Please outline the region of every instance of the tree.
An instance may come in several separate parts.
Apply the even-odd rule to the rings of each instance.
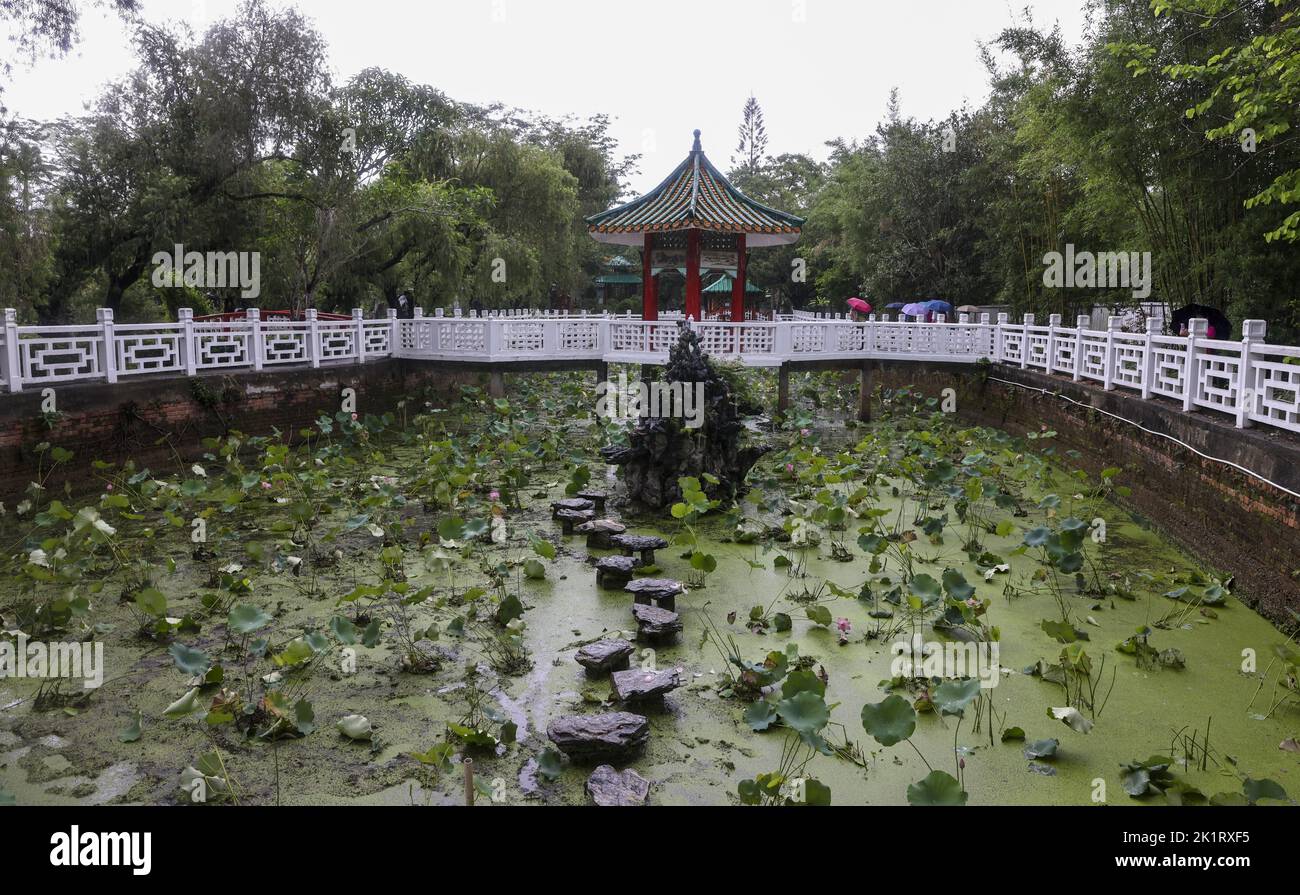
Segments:
[[[1250,22],[1249,32],[1223,50],[1205,56],[1204,62],[1164,64],[1162,71],[1175,79],[1192,81],[1210,87],[1210,94],[1187,110],[1188,118],[1211,118],[1217,123],[1205,132],[1207,140],[1237,140],[1249,154],[1259,153],[1254,163],[1276,174],[1266,187],[1244,201],[1247,208],[1300,204],[1300,168],[1293,148],[1288,157],[1274,150],[1297,139],[1290,134],[1300,103],[1300,15],[1292,0],[1271,0],[1257,5],[1230,3],[1226,0],[1152,0],[1155,15],[1177,16],[1207,32],[1227,32],[1237,38],[1243,22]],[[1289,214],[1264,236],[1266,240],[1300,241],[1300,209]],[[1153,58],[1153,48],[1143,47],[1140,55],[1146,60]],[[1143,63],[1134,61],[1135,75],[1145,72]],[[1227,112],[1220,111],[1226,100]]]
[[[752,94],[745,103],[742,113],[742,122],[738,129],[739,141],[736,151],[739,159],[732,157],[733,168],[751,172],[756,171],[766,157],[768,141],[762,109]]]

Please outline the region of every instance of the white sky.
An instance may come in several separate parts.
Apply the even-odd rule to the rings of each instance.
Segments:
[[[803,152],[825,159],[825,140],[867,136],[884,114],[890,88],[898,86],[904,113],[924,120],[985,99],[988,85],[976,47],[1013,21],[1013,12],[1031,2],[1038,25],[1060,24],[1071,43],[1077,41],[1084,27],[1083,0],[363,0],[302,0],[296,5],[312,18],[330,46],[330,67],[340,81],[369,66],[381,66],[438,88],[454,99],[482,103],[495,101],[552,115],[609,113],[624,152],[644,154],[632,186],[637,194],[655,185],[690,149],[692,129],[702,128],[704,148],[724,171],[734,150],[742,105],[752,91],[764,109],[770,153]],[[69,57],[17,68],[2,100],[11,115],[45,119],[80,111],[105,82],[125,74],[133,64],[126,31],[113,16],[93,8],[82,18],[82,41]],[[238,0],[144,0],[144,18],[182,20],[197,29],[232,12]]]

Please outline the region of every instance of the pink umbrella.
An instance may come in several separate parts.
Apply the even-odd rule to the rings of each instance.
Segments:
[[[847,299],[846,304],[854,311],[864,314],[870,314],[872,310],[872,306],[867,302],[860,298],[855,297]]]

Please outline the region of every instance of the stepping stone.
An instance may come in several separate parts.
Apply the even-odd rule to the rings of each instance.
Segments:
[[[675,596],[685,593],[685,587],[679,582],[667,579],[644,578],[631,581],[625,585],[624,590],[633,595],[635,604],[654,605],[667,610],[675,610]]]
[[[628,807],[644,805],[649,793],[649,781],[630,768],[618,773],[611,765],[601,765],[595,769],[587,781],[585,787],[587,794],[597,806],[612,807]]]
[[[626,712],[615,712],[606,714],[563,717],[551,722],[547,729],[547,738],[561,751],[574,760],[600,758],[617,758],[633,752],[645,744],[649,736],[648,720],[643,716]]]
[[[615,672],[612,676],[612,684],[615,697],[622,702],[636,702],[660,698],[682,685],[680,669],[672,669],[656,672],[637,669]]]
[[[637,621],[640,635],[649,639],[671,636],[681,631],[683,627],[680,617],[677,613],[656,607],[638,604],[634,604],[632,608],[633,614]]]
[[[610,540],[612,536],[624,534],[626,530],[626,526],[612,519],[596,519],[577,526],[578,533],[587,535],[587,548],[608,549],[612,546]]]
[[[574,534],[575,525],[591,522],[594,518],[594,512],[587,510],[577,510],[563,509],[554,513],[554,518],[562,522],[563,535],[570,536]]]
[[[559,518],[558,514],[562,511],[566,510],[581,511],[594,511],[594,505],[591,501],[578,498],[571,498],[553,502],[551,506],[553,513],[553,518]]]
[[[656,550],[668,547],[668,542],[661,537],[624,534],[620,534],[611,537],[610,541],[615,546],[621,549],[627,557],[639,552],[643,566],[649,566],[654,564],[654,555]]]
[[[595,490],[585,490],[577,493],[577,498],[590,501],[597,513],[603,513],[607,499],[607,493]]]
[[[626,640],[618,639],[609,639],[586,645],[577,652],[575,658],[578,663],[589,670],[599,672],[608,672],[626,669],[635,650],[634,645]]]
[[[636,560],[627,556],[607,556],[601,558],[596,564],[596,580],[598,587],[609,589],[619,589],[625,587],[631,579],[636,565]]]

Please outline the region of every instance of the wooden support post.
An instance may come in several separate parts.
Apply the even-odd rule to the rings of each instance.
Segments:
[[[644,237],[643,264],[643,302],[642,319],[646,321],[658,320],[657,289],[657,282],[653,272],[654,233],[646,233]]]
[[[745,319],[745,307],[747,280],[746,235],[742,233],[737,236],[737,266],[736,275],[732,285],[731,308],[731,323],[743,323]],[[739,331],[737,331],[737,346],[736,353],[740,354],[739,337]]]
[[[778,405],[777,409],[778,417],[783,419],[788,411],[790,403],[789,386],[789,366],[782,363],[778,369]]]
[[[489,396],[495,399],[504,399],[506,395],[503,372],[497,371],[490,372]]]
[[[861,366],[859,396],[857,418],[859,422],[867,423],[871,422],[871,398],[872,390],[871,361],[864,361]]]
[[[702,318],[701,306],[702,290],[700,265],[701,261],[701,231],[695,229],[687,230],[687,258],[685,308],[685,318],[699,322]]]

